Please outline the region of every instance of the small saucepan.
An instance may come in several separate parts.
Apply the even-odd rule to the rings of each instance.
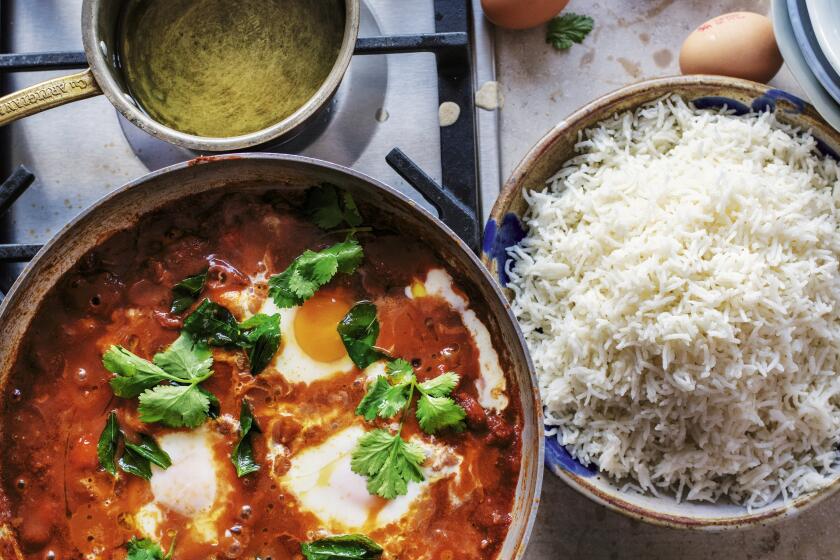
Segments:
[[[90,68],[78,73],[49,80],[0,98],[0,126],[33,114],[74,101],[104,94],[115,108],[130,122],[151,135],[173,144],[194,150],[211,152],[240,150],[274,141],[278,142],[291,138],[331,100],[347,69],[355,47],[360,21],[360,0],[329,0],[344,8],[344,30],[338,53],[330,70],[318,89],[293,112],[281,120],[259,130],[227,137],[186,133],[161,123],[143,110],[135,100],[121,66],[120,56],[121,22],[125,10],[137,0],[84,0],[82,10],[82,33],[84,49]],[[312,41],[312,37],[278,37],[278,48],[297,40]],[[260,92],[277,97],[278,101],[284,100],[285,91]],[[309,0],[301,0],[300,10],[310,9]],[[176,54],[176,56],[190,57],[190,51]],[[236,3],[231,3],[230,10],[241,9]],[[292,26],[292,34],[305,32]],[[253,69],[255,74],[271,69]]]

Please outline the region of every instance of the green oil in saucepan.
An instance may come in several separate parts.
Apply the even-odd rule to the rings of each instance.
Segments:
[[[322,85],[333,67],[343,40],[345,16],[344,3],[339,0],[129,0],[123,12],[119,32],[119,59],[129,92],[141,108],[156,121],[182,132],[207,137],[230,137],[255,132],[279,122],[304,105]]]

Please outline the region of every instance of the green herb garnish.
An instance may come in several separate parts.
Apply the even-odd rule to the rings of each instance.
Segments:
[[[194,312],[189,315],[184,322],[184,330],[189,333],[196,339],[213,346],[232,347],[242,348],[248,352],[251,373],[257,375],[268,365],[279,347],[281,335],[279,314],[272,315],[258,314],[239,324],[230,311],[218,304],[205,299]]]
[[[360,264],[363,257],[363,251],[361,245],[354,239],[349,239],[318,252],[308,250],[296,258],[286,270],[279,274],[272,276],[269,280],[269,293],[278,307],[283,308],[293,307],[301,304],[313,296],[318,289],[328,283],[337,273],[352,274]]]
[[[176,314],[181,313],[190,307],[199,297],[204,287],[207,277],[207,270],[199,274],[185,278],[174,286],[172,289],[173,300],[171,305],[170,312]]]
[[[352,195],[330,184],[310,188],[307,192],[305,207],[305,211],[310,220],[323,229],[328,230],[344,224],[351,228],[359,227],[363,221]]]
[[[459,376],[453,372],[445,373],[433,379],[418,384],[414,370],[410,363],[400,358],[387,363],[385,376],[380,376],[370,385],[366,394],[356,409],[356,414],[363,416],[369,421],[377,417],[390,418],[403,411],[399,426],[395,435],[384,429],[376,429],[361,437],[352,455],[351,468],[355,473],[368,477],[368,492],[387,499],[406,494],[409,482],[424,480],[420,467],[426,458],[421,446],[402,440],[401,431],[415,392],[419,393],[416,415],[421,429],[430,435],[447,428],[459,431],[464,429],[465,412],[449,395],[459,382]]]
[[[116,396],[127,398],[139,397],[139,410],[141,420],[148,423],[159,422],[171,427],[197,427],[205,421],[210,413],[211,403],[219,403],[209,392],[198,386],[212,375],[212,355],[207,344],[196,340],[187,332],[182,332],[179,338],[164,352],[155,355],[152,363],[119,346],[112,346],[103,356],[103,367],[117,375],[109,382]]]
[[[120,436],[119,426],[116,413],[111,412],[108,418],[104,429],[100,436],[97,448],[97,453],[100,464],[104,470],[112,475],[117,475],[116,455]]]
[[[138,539],[134,537],[125,545],[128,551],[127,560],[171,560],[173,554],[175,542],[174,538],[168,552],[165,555],[159,545],[148,539]]]
[[[342,341],[351,359],[360,369],[364,369],[374,362],[386,356],[385,352],[375,347],[379,333],[379,324],[375,305],[368,301],[362,301],[353,306],[338,325],[337,330]]]
[[[375,560],[381,557],[384,549],[366,536],[357,534],[346,535],[334,536],[314,541],[310,543],[301,543],[301,552],[306,560]]]
[[[568,49],[575,43],[581,43],[584,39],[592,30],[594,25],[594,21],[591,17],[570,12],[567,12],[563,14],[555,17],[549,21],[546,38],[546,42],[551,44],[558,50],[564,50]]]
[[[240,478],[246,475],[259,471],[261,467],[256,461],[254,457],[253,448],[250,435],[261,431],[253,416],[253,412],[248,402],[243,399],[241,408],[240,417],[239,440],[233,450],[231,456],[231,460],[236,469],[237,475]]]
[[[140,434],[139,441],[135,443],[128,441],[124,434],[120,429],[115,411],[111,412],[99,440],[97,451],[99,461],[104,470],[115,476],[117,472],[117,466],[126,473],[143,478],[147,480],[151,478],[151,462],[164,469],[171,467],[171,459],[167,453],[159,447],[153,438],[145,434]],[[123,454],[118,460],[116,456],[120,440],[124,440],[124,447]]]

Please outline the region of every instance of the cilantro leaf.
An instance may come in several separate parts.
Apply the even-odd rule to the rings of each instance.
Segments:
[[[350,274],[355,271],[361,262],[363,255],[362,246],[354,239],[350,239],[318,252],[308,250],[294,260],[288,268],[281,273],[273,276],[269,280],[269,294],[274,300],[276,305],[281,308],[285,308],[300,305],[312,296],[321,287],[329,282],[337,273]]]
[[[184,381],[203,380],[207,378],[212,374],[211,369],[213,362],[212,353],[207,345],[202,342],[195,341],[189,333],[184,331],[167,350],[154,356],[153,363],[168,373]]]
[[[436,397],[425,394],[421,394],[417,404],[416,415],[419,424],[422,430],[429,434],[433,434],[442,429],[451,428],[459,432],[465,428],[464,419],[466,415],[464,409],[460,406],[452,399],[448,397]]]
[[[360,369],[364,369],[374,362],[384,357],[382,352],[374,347],[379,334],[379,325],[376,307],[372,302],[362,301],[355,304],[348,312],[339,324],[337,330],[342,341],[351,359]]]
[[[555,17],[549,21],[546,38],[546,42],[551,44],[558,50],[564,50],[570,48],[573,43],[581,43],[584,39],[592,30],[594,25],[594,20],[590,17],[569,12],[563,14]]]
[[[460,376],[453,372],[447,372],[419,384],[419,390],[423,393],[433,397],[440,397],[449,395],[453,389],[457,386],[460,380]]]
[[[301,552],[306,560],[375,560],[380,558],[383,552],[383,548],[366,536],[358,534],[333,536],[307,543],[301,543]]]
[[[116,456],[120,435],[119,426],[116,413],[112,411],[109,415],[104,428],[100,436],[97,447],[97,453],[99,462],[103,469],[112,475],[116,475],[117,471],[116,462]]]
[[[126,560],[171,560],[174,547],[174,539],[168,553],[164,554],[159,545],[148,539],[138,539],[134,536],[126,545],[128,552]]]
[[[145,434],[140,434],[138,443],[133,443],[126,440],[125,445],[126,450],[130,450],[147,461],[155,464],[163,469],[169,468],[172,464],[170,456],[162,449],[161,449],[153,438]]]
[[[212,346],[236,346],[240,341],[240,333],[237,320],[227,308],[206,299],[185,319],[183,329],[192,336],[194,340],[206,343]]]
[[[199,426],[207,419],[210,408],[210,399],[206,393],[193,384],[188,386],[176,385],[160,385],[146,391],[140,395],[138,408],[140,420],[147,423],[159,422],[170,427],[185,427],[194,428]]]
[[[171,313],[176,314],[181,313],[190,307],[197,299],[203,290],[207,277],[207,269],[199,274],[185,278],[175,285],[172,289],[173,299],[170,310]]]
[[[401,358],[397,358],[388,362],[386,365],[386,372],[394,383],[404,383],[407,379],[416,380],[414,376],[414,369],[411,363]]]
[[[281,336],[280,321],[280,315],[257,314],[239,325],[245,345],[249,350],[250,372],[255,375],[261,372],[270,362],[280,345]]]
[[[103,365],[105,369],[117,375],[109,381],[115,395],[119,397],[128,398],[136,397],[144,391],[155,386],[165,380],[174,379],[158,366],[134,354],[121,346],[111,346],[103,356]]]
[[[404,441],[399,434],[392,435],[387,430],[375,429],[361,437],[351,456],[351,469],[356,473],[368,478],[367,489],[371,493],[389,500],[407,493],[408,482],[420,482],[425,480],[420,467],[425,460],[425,454],[422,448],[415,444]]]
[[[336,227],[344,223],[351,227],[358,227],[362,222],[362,218],[352,196],[349,192],[341,190],[330,184],[308,189],[305,205],[305,211],[308,217],[322,229],[328,230]]]
[[[355,414],[363,416],[367,421],[371,421],[379,415],[380,405],[383,399],[385,393],[391,386],[388,382],[386,376],[378,376],[374,382],[369,387],[365,395],[356,408]]]
[[[242,477],[246,475],[259,471],[261,467],[256,461],[254,457],[252,443],[250,437],[251,433],[258,433],[261,431],[254,419],[252,410],[248,402],[243,399],[240,414],[240,419],[239,440],[233,450],[231,456],[231,460],[235,467],[238,477]]]

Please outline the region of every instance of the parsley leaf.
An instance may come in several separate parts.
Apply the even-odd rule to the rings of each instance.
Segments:
[[[171,560],[174,548],[174,539],[168,552],[164,554],[159,545],[148,539],[138,539],[134,536],[126,545],[128,552],[126,560]]]
[[[321,186],[310,188],[307,192],[305,210],[307,216],[321,228],[327,230],[334,228],[344,223],[351,227],[358,227],[363,221],[351,193],[339,189],[330,183]]]
[[[140,434],[138,443],[133,443],[125,440],[125,448],[132,451],[137,455],[147,460],[147,462],[153,463],[163,469],[169,468],[172,464],[170,456],[164,450],[159,447],[153,438],[145,434]]]
[[[254,457],[252,443],[250,437],[251,433],[259,433],[261,431],[254,418],[252,410],[248,402],[243,399],[240,414],[240,426],[239,433],[240,437],[231,455],[231,460],[235,467],[238,477],[242,477],[246,475],[259,471],[261,467],[256,461]]]
[[[380,405],[384,397],[385,392],[391,387],[385,376],[378,376],[356,408],[355,415],[364,416],[365,420],[371,421],[379,415]]]
[[[367,487],[369,492],[387,499],[391,499],[407,493],[408,482],[420,482],[425,480],[420,467],[425,460],[425,454],[422,448],[415,444],[404,441],[399,434],[392,434],[382,429],[376,429],[362,436],[352,454],[351,469],[356,473],[368,477]]]
[[[280,314],[269,315],[263,314],[257,314],[240,324],[239,328],[243,331],[243,340],[240,344],[249,348],[248,353],[251,373],[255,375],[261,372],[270,362],[279,347],[281,338],[280,319]]]
[[[269,279],[269,293],[278,307],[285,308],[297,306],[313,296],[318,289],[329,282],[337,273],[350,274],[354,272],[361,262],[363,255],[362,246],[354,239],[349,239],[318,252],[308,250],[296,258],[287,269]]]
[[[153,359],[154,364],[158,366],[166,372],[184,381],[190,382],[197,379],[203,380],[212,375],[211,369],[213,361],[212,353],[206,344],[195,341],[189,333],[184,331],[166,351],[156,354]]]
[[[306,560],[375,560],[380,558],[383,552],[382,548],[367,536],[356,534],[342,535],[329,537],[308,543],[301,543],[301,552]]]
[[[111,412],[108,417],[105,427],[100,436],[97,447],[97,453],[99,462],[105,471],[115,476],[117,472],[116,465],[116,455],[120,434],[118,420],[115,412]]]
[[[385,354],[380,350],[374,347],[379,334],[379,324],[375,305],[368,301],[362,301],[355,304],[348,312],[338,325],[337,330],[342,341],[351,359],[360,369],[364,369],[374,362],[382,358]]]
[[[207,269],[199,274],[185,278],[175,285],[172,289],[173,299],[170,310],[171,313],[176,314],[181,313],[187,309],[197,300],[203,289],[207,278]]]
[[[140,394],[138,413],[141,421],[148,423],[160,422],[170,427],[182,427],[195,428],[199,426],[207,419],[210,409],[210,399],[206,393],[198,388],[196,384],[186,385],[159,385]]]
[[[584,39],[592,30],[594,25],[594,20],[590,17],[569,12],[563,14],[555,17],[549,21],[546,38],[546,42],[551,44],[558,50],[565,50],[571,47],[575,43],[581,43]]]

